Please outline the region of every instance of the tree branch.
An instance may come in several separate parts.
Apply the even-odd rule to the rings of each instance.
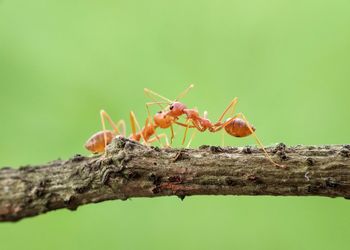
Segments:
[[[26,217],[33,216],[53,210],[63,208],[74,210],[79,206],[85,204],[117,199],[125,200],[131,197],[152,197],[176,195],[182,199],[186,196],[193,195],[262,195],[307,196],[350,197],[350,145],[318,146],[303,146],[287,147],[282,144],[267,149],[276,161],[283,163],[288,168],[282,169],[274,167],[265,157],[261,150],[249,147],[241,148],[231,147],[223,148],[212,146],[202,146],[198,149],[162,149],[144,146],[124,138],[117,138],[108,146],[106,155],[89,157],[77,155],[66,161],[59,160],[38,166],[26,166],[18,169],[4,168],[0,169],[0,221],[16,221]]]

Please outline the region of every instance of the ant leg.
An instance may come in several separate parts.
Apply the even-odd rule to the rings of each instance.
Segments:
[[[103,114],[104,114],[104,110],[101,110],[100,113],[101,121],[102,125],[102,129],[104,136],[104,149],[106,148],[107,144],[107,140],[106,129],[105,122]]]
[[[248,121],[242,113],[239,113],[233,117],[229,119],[225,122],[219,125],[211,131],[214,132],[216,132],[220,130],[226,126],[230,123],[237,118],[242,118],[246,123],[248,128],[252,134],[257,143],[263,151],[268,160],[274,165],[278,167],[284,168],[284,166],[276,163],[276,161],[275,163],[267,152],[265,148],[260,140],[250,125]]]
[[[163,103],[168,104],[165,102],[148,102],[150,103],[146,103],[146,107],[148,115],[149,120],[151,121],[152,119],[150,112],[149,107],[150,106],[154,104],[159,104]],[[174,132],[172,124],[170,127],[171,133],[171,141],[170,145],[172,144],[174,137]],[[161,105],[159,106],[162,108],[164,108]],[[156,125],[154,125],[151,123],[154,127]]]
[[[160,146],[163,147],[163,144],[160,139],[162,136],[163,138],[165,134],[157,135],[159,134],[157,134],[155,129],[156,129],[155,125],[153,125],[150,121],[150,125],[148,126],[151,126],[153,128],[154,134],[155,139],[159,142]],[[146,127],[147,129],[148,125],[149,120],[147,119],[146,118],[145,129]],[[168,146],[168,140],[166,137],[166,142]],[[147,142],[150,142],[150,140],[149,138]]]
[[[155,127],[155,124],[152,123],[152,118],[149,108],[149,106],[156,104],[158,104],[162,109],[163,107],[159,104],[169,104],[166,102],[148,102],[147,104],[146,102],[146,107],[148,116],[148,120],[149,120],[151,126]],[[171,127],[172,136],[171,139],[171,143],[172,143],[174,136],[174,134],[172,126]],[[163,146],[160,140],[158,140],[161,146],[163,147]],[[157,137],[157,134],[154,135]]]
[[[179,122],[175,121],[174,123],[183,127],[187,127],[187,124],[186,124]],[[197,128],[193,125],[190,125],[189,128]]]
[[[201,127],[201,125],[195,120],[191,119],[190,118],[186,124],[186,128],[184,136],[182,142],[182,144],[183,146],[187,135],[187,132],[189,128],[196,128],[198,131],[203,132],[207,129],[205,127]],[[191,122],[192,122],[192,126],[188,123]]]
[[[155,127],[155,124],[152,123],[152,118],[149,108],[149,106],[156,104],[158,104],[162,109],[163,107],[159,104],[164,103],[166,104],[166,102],[149,102],[147,103],[146,104],[146,108],[147,112],[148,120],[151,125]]]
[[[152,143],[158,140],[159,142],[160,138],[165,138],[166,146],[167,147],[171,146],[169,144],[168,138],[166,134],[160,134],[158,135],[156,136],[158,137],[154,137],[148,140],[149,143]],[[161,146],[162,147],[163,147],[162,143]]]
[[[137,133],[136,126],[139,132],[141,137],[146,145],[148,145],[147,142],[144,137],[141,129],[139,124],[133,111],[131,111],[130,114],[130,121],[132,130],[132,134],[134,138],[135,137]],[[148,118],[146,121],[146,125],[148,122]]]
[[[182,145],[184,145],[186,138],[188,130],[188,129],[190,125],[191,120],[187,120],[186,125],[186,127],[184,135],[182,141]]]
[[[202,127],[197,120],[192,120],[193,127],[197,129],[198,131],[203,132],[207,130],[207,127]],[[191,128],[192,128],[192,126],[188,127]]]
[[[135,123],[136,117],[135,119],[135,115],[131,110],[130,115],[130,123],[133,137],[134,136],[135,136],[137,132],[136,126]]]
[[[118,128],[121,132],[120,134],[125,137],[126,135],[126,125],[124,120],[120,120],[117,122],[117,126]]]
[[[192,143],[193,140],[197,132],[197,130],[194,130],[187,145],[186,148],[189,148],[191,143]]]
[[[177,101],[182,98],[186,95],[188,94],[186,93],[190,92],[188,91],[194,87],[194,85],[192,84],[181,93],[176,97],[175,101]]]
[[[221,139],[221,144],[223,148],[225,144],[224,142],[224,138],[225,134],[223,130],[222,132]],[[208,112],[206,111],[204,111],[203,118],[208,119],[207,116],[208,118]],[[214,124],[214,128],[216,125],[217,124]]]
[[[231,109],[231,112],[229,113],[233,114],[235,110],[235,107],[238,101],[238,99],[239,98],[235,97],[226,108],[218,120],[219,121],[215,124],[221,123],[222,120],[227,112]]]
[[[160,144],[162,148],[163,146],[163,145],[161,141],[159,136],[157,134],[155,130],[155,126],[152,123],[150,119],[152,118],[147,118],[145,122],[144,129],[145,130],[149,128],[150,125],[154,130],[154,135],[156,139]],[[141,130],[140,129],[140,125],[139,127],[135,114],[134,117],[135,122],[139,128],[140,132],[140,134],[145,144],[148,145],[149,140],[147,140],[144,138],[142,130]]]
[[[225,134],[224,129],[221,134],[221,146],[224,147],[225,145],[225,140],[224,142],[225,136]],[[206,110],[204,113],[204,118],[208,118],[207,117],[208,114]],[[233,112],[235,110],[232,110],[232,114]],[[232,115],[230,111],[231,117],[233,114]]]
[[[147,104],[146,102],[146,107],[148,118],[150,123],[154,126],[152,123],[152,117],[150,111],[149,106],[156,104],[157,104],[162,108],[163,108],[161,104],[169,104],[166,102],[148,102]]]
[[[107,120],[112,127],[115,133],[116,134],[120,134],[118,127],[113,121],[106,111],[104,110],[100,110],[100,117],[102,125],[102,127],[104,135],[104,140],[105,148],[107,145],[107,137],[106,132],[105,119],[107,119]],[[123,122],[125,121],[121,120],[118,123],[118,124]]]
[[[103,122],[101,123],[104,124],[104,119],[107,119],[108,123],[109,122],[113,129],[116,134],[120,134],[120,132],[117,125],[116,125],[108,114],[105,110],[100,110],[100,115]],[[118,123],[122,121],[123,120],[121,120],[117,123],[120,124]]]
[[[230,118],[226,121],[224,123],[218,122],[215,124],[214,124],[213,128],[211,128],[210,132],[216,132],[220,130],[226,126],[230,123],[235,119],[239,117],[241,117],[241,113],[238,113],[238,114],[234,116],[231,118]]]
[[[146,107],[148,114],[149,119],[151,122],[151,116],[149,108],[149,106],[156,104],[157,104],[162,108],[160,109],[164,109],[162,105],[160,104],[168,104],[168,107],[171,103],[175,102],[153,91],[146,88],[144,88],[144,93],[155,102],[152,102],[146,103]],[[178,96],[175,100],[176,101],[181,98],[185,96],[189,91],[190,89],[194,87],[194,85],[192,84],[181,93]],[[172,144],[174,137],[173,125],[170,126],[171,132],[171,144]],[[156,97],[160,98],[161,99],[166,102],[159,102]],[[185,125],[186,127],[189,125]]]
[[[250,125],[248,121],[245,116],[241,113],[239,115],[247,124],[247,126],[251,132],[253,137],[254,137],[258,145],[260,146],[268,160],[276,166],[282,168],[283,168],[286,166],[278,164],[272,160],[271,156],[269,155],[264,146]]]
[[[170,145],[172,145],[174,137],[175,137],[173,126],[171,123],[170,127],[171,135],[170,141]]]
[[[163,108],[161,104],[169,104],[166,102],[148,102],[147,104],[146,102],[146,107],[149,121],[152,126],[154,126],[156,125],[152,123],[152,118],[149,108],[149,106],[156,104],[157,104],[162,108]],[[172,126],[171,127],[171,132],[172,134],[171,139],[171,143],[172,143],[174,136],[174,134]],[[162,145],[160,140],[159,139],[159,143]]]

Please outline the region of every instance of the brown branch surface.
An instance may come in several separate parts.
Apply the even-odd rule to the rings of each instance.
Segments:
[[[33,216],[64,207],[74,211],[79,205],[117,199],[125,200],[131,197],[152,197],[176,195],[181,198],[192,195],[262,195],[305,196],[350,197],[350,145],[314,146],[303,146],[287,147],[282,144],[267,149],[274,159],[288,167],[284,169],[276,168],[267,160],[261,150],[249,147],[241,148],[231,147],[223,148],[212,146],[202,146],[198,149],[162,149],[144,146],[123,138],[116,138],[108,147],[106,155],[89,157],[77,155],[66,161],[59,160],[38,166],[26,166],[18,169],[4,168],[0,169],[0,221],[16,221],[26,217]]]

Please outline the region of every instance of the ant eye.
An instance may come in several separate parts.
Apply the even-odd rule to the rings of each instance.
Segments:
[[[163,112],[161,111],[156,112],[159,114]]]
[[[168,108],[171,110],[175,107],[172,105]]]

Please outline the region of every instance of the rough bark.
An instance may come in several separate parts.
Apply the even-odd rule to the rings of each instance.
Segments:
[[[89,157],[77,155],[67,161],[57,160],[44,165],[36,166],[25,166],[18,169],[4,168],[0,169],[0,221],[17,221],[23,218],[33,216],[64,207],[74,211],[80,205],[116,199],[126,200],[130,197],[152,197],[176,195],[182,199],[186,196],[193,195],[264,195],[350,197],[350,145],[314,146],[302,146],[286,147],[283,143],[267,149],[275,161],[287,166],[283,169],[274,167],[265,157],[260,149],[248,147],[243,148],[229,147],[202,146],[198,149],[162,149],[144,146],[123,138],[117,138],[109,145],[105,155]]]

